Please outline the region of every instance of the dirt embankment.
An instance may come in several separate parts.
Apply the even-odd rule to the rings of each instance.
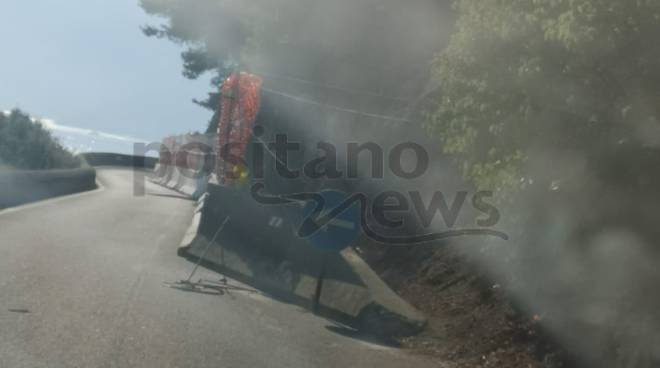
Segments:
[[[500,225],[512,235],[506,246],[462,239],[463,245],[421,245],[409,247],[388,247],[381,244],[361,244],[361,255],[396,292],[429,317],[428,329],[420,335],[403,341],[403,345],[414,351],[439,357],[462,367],[658,367],[660,363],[660,297],[655,291],[660,281],[660,255],[657,207],[660,197],[657,189],[660,185],[660,151],[656,148],[623,147],[588,157],[545,153],[530,160],[529,169],[538,180],[518,197],[516,207],[506,208],[507,220]],[[549,341],[551,335],[570,356]],[[451,243],[461,244],[461,238]]]
[[[492,283],[468,258],[450,246],[438,245],[407,248],[393,247],[388,249],[378,245],[364,245],[359,248],[363,257],[397,293],[429,317],[428,328],[421,334],[401,341],[402,345],[413,352],[427,355],[452,363],[456,367],[568,367],[567,359],[554,344],[550,343],[541,330],[541,317],[521,312],[515,308],[506,291],[500,285]]]

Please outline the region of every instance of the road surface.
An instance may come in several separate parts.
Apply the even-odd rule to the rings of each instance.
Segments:
[[[99,190],[0,212],[0,367],[339,367],[422,367],[439,365],[394,349],[371,344],[346,335],[332,322],[315,316],[297,306],[282,303],[259,294],[234,294],[235,297],[194,294],[165,287],[163,283],[185,278],[194,265],[176,255],[176,248],[191,220],[194,203],[167,189],[148,183],[146,196],[136,197],[132,191],[133,171],[119,168],[98,169]],[[203,269],[200,276],[218,280],[219,275]]]

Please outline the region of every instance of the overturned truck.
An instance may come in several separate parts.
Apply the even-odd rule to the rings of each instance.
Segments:
[[[203,257],[207,265],[218,268],[236,278],[269,291],[274,294],[373,333],[389,336],[406,336],[419,332],[425,324],[424,316],[394,293],[361,258],[354,248],[363,241],[375,242],[402,239],[409,239],[424,227],[411,211],[393,226],[378,217],[378,206],[390,206],[386,199],[395,195],[383,188],[419,178],[419,170],[428,168],[429,156],[417,142],[424,138],[401,119],[361,113],[269,89],[259,77],[245,73],[231,75],[223,85],[216,146],[177,142],[184,147],[170,154],[171,142],[161,155],[161,177],[166,176],[164,166],[194,167],[197,178],[209,179],[189,235],[182,245],[180,254],[194,258]],[[344,219],[344,225],[357,227],[358,238],[347,237],[345,232],[333,230],[333,224],[341,229],[341,213],[315,229],[318,236],[301,236],[301,227],[310,215],[310,201],[327,191],[345,193],[347,199],[358,193],[361,200],[349,207],[359,207],[358,217]],[[229,218],[226,228],[214,239],[217,230],[225,218]],[[367,237],[362,231],[365,227],[383,238]],[[415,155],[415,160],[408,160],[406,150]]]

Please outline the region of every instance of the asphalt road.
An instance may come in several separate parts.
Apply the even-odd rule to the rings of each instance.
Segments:
[[[185,278],[194,265],[176,255],[176,248],[192,218],[193,203],[164,188],[148,183],[146,196],[133,196],[133,171],[116,168],[98,169],[98,175],[102,188],[92,192],[61,198],[0,212],[0,367],[343,367],[423,367],[440,365],[398,350],[369,343],[345,334],[332,322],[315,316],[299,307],[279,302],[260,294],[234,293],[234,297],[194,294],[165,287],[164,282]],[[202,269],[200,276],[217,280],[220,275]]]

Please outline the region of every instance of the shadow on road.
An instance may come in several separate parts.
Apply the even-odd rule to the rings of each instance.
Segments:
[[[366,342],[372,344],[392,348],[398,348],[402,345],[397,341],[390,338],[385,338],[373,336],[349,327],[336,324],[332,325],[324,326],[327,330],[336,334],[358,340]]]

